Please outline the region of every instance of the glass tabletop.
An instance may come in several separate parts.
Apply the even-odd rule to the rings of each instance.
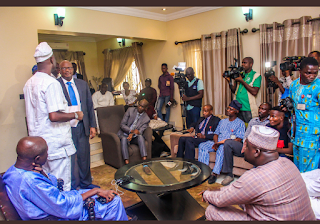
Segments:
[[[140,185],[149,186],[161,187],[162,186],[171,186],[191,181],[199,176],[201,172],[201,170],[197,165],[187,161],[173,160],[169,160],[167,159],[161,160],[162,159],[154,161],[149,161],[135,165],[128,169],[125,173],[125,175],[129,175],[134,178],[129,182]],[[151,173],[145,172],[144,166],[146,166],[150,169]]]

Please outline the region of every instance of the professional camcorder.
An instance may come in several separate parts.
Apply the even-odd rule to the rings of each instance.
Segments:
[[[177,73],[175,73],[174,78],[174,82],[176,82],[179,86],[179,88],[184,88],[184,86],[185,86],[187,82],[186,79],[186,75],[184,73],[180,73],[184,71],[184,70],[178,67],[176,67],[175,70],[179,72]]]
[[[272,68],[276,65],[276,61],[271,61],[273,62],[267,62],[265,63],[266,71],[264,75],[267,79],[267,85],[268,87],[272,87],[273,89],[273,93],[277,87],[278,89],[278,85],[274,83],[274,82],[269,79],[271,76],[275,76],[275,73],[273,69]]]
[[[239,66],[238,68],[238,60],[235,58],[234,57],[235,64],[230,66],[231,67],[227,67],[231,70],[230,71],[226,71],[223,73],[223,77],[226,78],[234,79],[240,77],[240,75],[243,79],[244,77],[244,71],[243,67]]]
[[[305,56],[294,56],[290,57],[286,57],[282,60],[286,62],[280,64],[280,70],[284,71],[289,70],[294,71],[298,71],[300,68],[300,64],[302,60],[306,58]]]
[[[292,111],[294,107],[294,102],[292,98],[288,97],[285,98],[280,101],[280,106],[286,107],[288,111]]]

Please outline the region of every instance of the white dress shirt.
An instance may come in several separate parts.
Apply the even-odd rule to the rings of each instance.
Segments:
[[[36,72],[26,83],[23,89],[25,98],[26,113],[29,133],[30,136],[39,136],[45,139],[48,146],[48,160],[53,160],[62,158],[73,155],[76,151],[71,135],[71,127],[69,122],[51,122],[49,118],[49,113],[60,111],[65,112],[68,106],[60,84],[57,80],[45,73],[40,72]]]
[[[71,85],[75,93],[76,99],[78,104],[80,108],[79,108],[81,111],[81,103],[79,93],[76,86],[74,82],[74,81],[73,77],[70,81],[65,80],[62,76],[62,79],[64,83],[68,93],[69,95],[69,88],[68,90],[69,84],[68,86],[67,82],[71,82]],[[69,96],[70,98],[70,95]]]
[[[94,108],[95,109],[99,107],[112,106],[114,105],[114,99],[112,93],[108,91],[103,95],[101,92],[102,91],[97,91],[92,95],[92,99]]]

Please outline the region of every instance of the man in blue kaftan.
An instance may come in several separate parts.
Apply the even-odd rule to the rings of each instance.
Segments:
[[[237,116],[242,106],[237,100],[233,100],[229,105],[225,114],[230,117],[220,121],[214,133],[213,141],[207,141],[203,143],[200,143],[198,148],[199,150],[198,157],[198,161],[209,165],[209,161],[210,157],[209,152],[216,151],[216,156],[215,165],[212,171],[212,173],[208,180],[208,183],[211,184],[215,183],[218,175],[220,174],[222,168],[224,156],[224,142],[229,139],[242,143],[242,139],[244,138],[245,130],[245,123],[240,119]]]
[[[292,133],[294,133],[293,146],[294,163],[298,168],[301,173],[319,168],[318,167],[320,156],[319,146],[320,128],[320,109],[319,105],[320,99],[320,79],[316,78],[318,74],[319,65],[316,59],[309,57],[303,60],[300,65],[300,78],[299,78],[292,82],[289,92],[289,96],[293,99],[294,103],[295,121],[295,125],[292,126]]]
[[[94,208],[96,220],[112,220],[117,221],[124,220],[128,220],[124,207],[120,198],[117,193],[111,190],[104,190],[99,188],[64,191],[60,192],[57,186],[57,178],[50,173],[46,174],[41,168],[47,159],[47,145],[44,139],[40,137],[25,137],[18,142],[17,149],[18,158],[15,164],[9,168],[3,176],[3,180],[6,185],[7,194],[18,213],[23,220],[40,219],[44,219],[49,216],[53,216],[56,220],[88,220],[88,210],[84,208],[84,200],[90,197],[95,198],[99,196],[105,197],[107,203],[102,204],[96,200]]]

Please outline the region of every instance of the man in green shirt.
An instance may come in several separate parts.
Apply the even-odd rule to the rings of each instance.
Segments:
[[[253,63],[253,59],[251,57],[247,57],[242,60],[242,66],[245,72],[245,78],[239,77],[234,79],[235,81],[234,85],[229,85],[232,92],[235,93],[235,98],[238,102],[242,104],[242,108],[240,110],[238,117],[246,123],[247,123],[254,117],[258,117],[258,108],[256,98],[258,98],[258,94],[261,84],[261,75],[252,70]],[[229,82],[231,81],[228,78],[225,79]]]

